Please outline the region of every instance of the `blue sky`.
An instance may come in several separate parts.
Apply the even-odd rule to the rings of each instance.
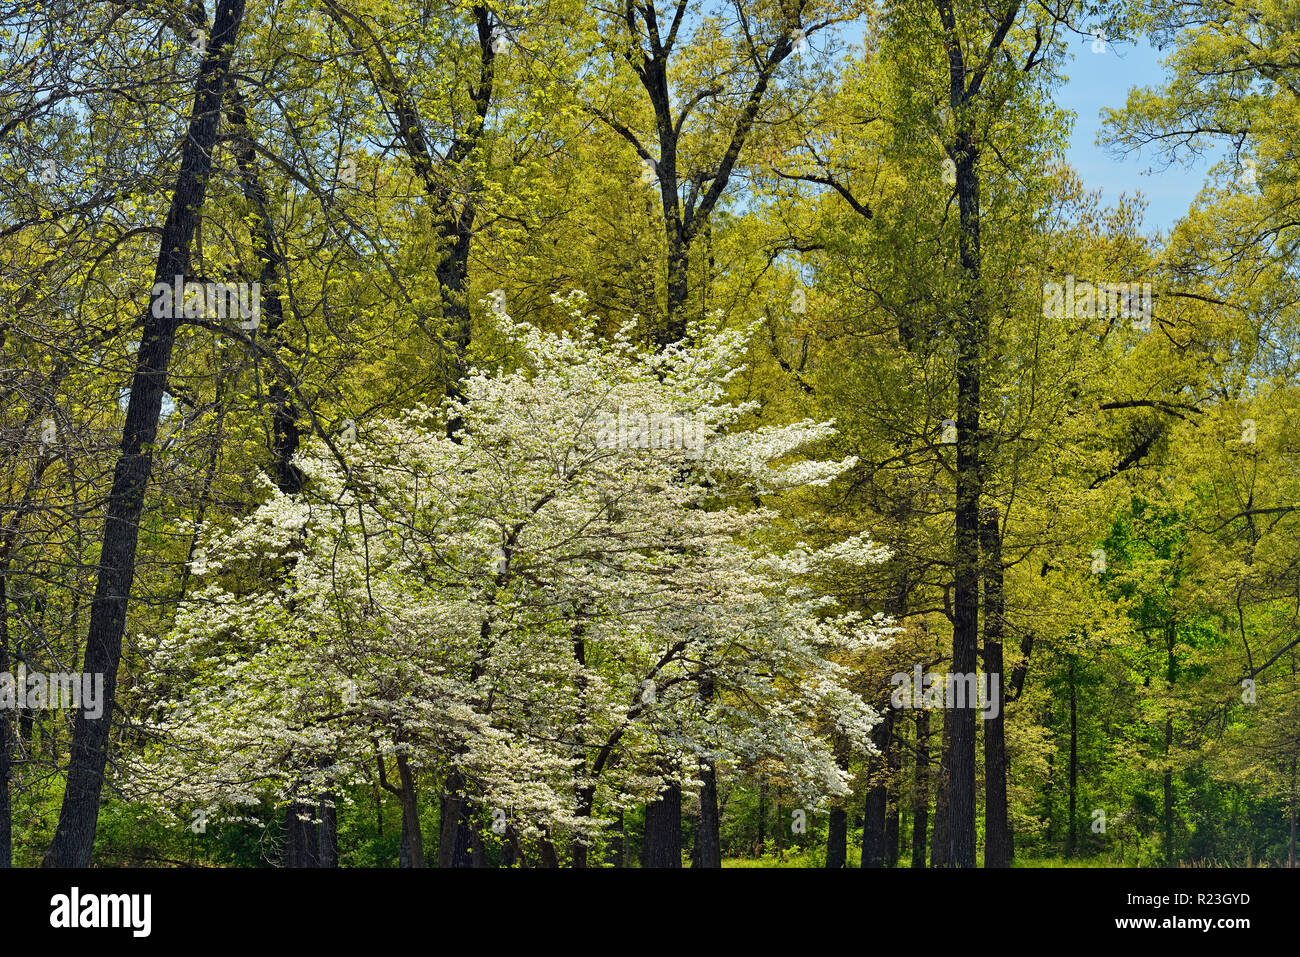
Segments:
[[[1113,204],[1121,194],[1142,194],[1149,203],[1144,222],[1147,232],[1167,231],[1189,206],[1203,185],[1210,163],[1203,160],[1191,166],[1165,167],[1163,162],[1149,151],[1120,157],[1096,143],[1102,107],[1122,107],[1130,87],[1159,85],[1166,74],[1160,63],[1165,54],[1145,42],[1115,46],[1107,43],[1103,53],[1094,53],[1092,40],[1080,39],[1073,46],[1074,58],[1065,70],[1069,80],[1059,92],[1058,103],[1078,115],[1067,157],[1090,189],[1102,189],[1104,203]]]

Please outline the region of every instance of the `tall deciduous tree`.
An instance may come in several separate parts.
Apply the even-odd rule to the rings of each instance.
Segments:
[[[191,245],[202,212],[220,121],[228,74],[245,7],[244,0],[221,0],[216,9],[211,36],[199,68],[191,113],[181,151],[180,166],[162,232],[150,307],[142,322],[142,334],[123,427],[121,455],[115,469],[102,539],[99,575],[91,612],[84,664],[85,673],[104,676],[105,705],[101,716],[76,715],[65,794],[55,837],[44,859],[48,867],[85,867],[91,864],[126,617],[134,574],[140,518],[152,468],[155,442],[171,356],[182,311],[174,301],[169,309],[153,308],[163,299],[156,286],[170,290],[176,276],[189,276]]]

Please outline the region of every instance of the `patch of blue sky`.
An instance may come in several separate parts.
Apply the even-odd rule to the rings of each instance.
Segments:
[[[1077,115],[1066,157],[1090,190],[1101,190],[1103,204],[1114,205],[1122,195],[1134,196],[1140,193],[1148,203],[1143,221],[1146,233],[1166,232],[1186,213],[1205,183],[1213,164],[1224,155],[1215,150],[1186,164],[1170,165],[1152,149],[1121,153],[1098,142],[1102,129],[1103,108],[1121,108],[1133,87],[1157,87],[1165,83],[1164,55],[1144,39],[1132,44],[1101,44],[1087,38],[1078,38],[1071,46],[1073,60],[1063,69],[1068,79],[1058,92],[1058,103]]]

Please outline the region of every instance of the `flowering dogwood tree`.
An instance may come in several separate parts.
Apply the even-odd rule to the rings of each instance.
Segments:
[[[584,841],[618,808],[650,799],[666,781],[691,789],[700,760],[725,766],[778,761],[793,791],[809,806],[848,792],[850,781],[826,741],[826,730],[867,753],[876,715],[850,687],[846,660],[889,639],[890,623],[837,608],[808,584],[819,572],[882,561],[885,550],[860,537],[819,549],[784,542],[761,496],[827,483],[853,464],[794,456],[833,432],[825,422],[741,429],[752,407],[728,401],[728,382],[740,369],[746,333],[696,328],[691,344],[643,355],[624,334],[602,339],[574,293],[570,333],[554,336],[498,315],[499,332],[514,350],[501,371],[475,370],[455,405],[363,424],[350,444],[313,445],[298,456],[307,491],[286,497],[267,480],[265,504],[235,527],[208,530],[192,569],[200,581],[169,634],[148,648],[154,748],[134,769],[133,788],[171,810],[184,803],[230,814],[241,804],[293,801],[328,791],[346,800],[350,787],[396,766],[394,789],[414,815],[413,775],[420,769],[453,776],[468,797],[524,837],[564,832]],[[640,426],[667,418],[689,424],[650,435]]]

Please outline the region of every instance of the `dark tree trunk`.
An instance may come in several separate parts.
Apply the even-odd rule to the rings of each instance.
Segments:
[[[667,300],[666,321],[656,343],[660,348],[686,337],[687,321],[687,306],[689,299],[689,266],[690,248],[681,237],[680,224],[670,220],[666,227],[669,249],[667,260]]]
[[[949,816],[949,786],[950,772],[949,767],[951,744],[951,723],[945,715],[941,744],[941,752],[938,778],[936,785],[934,824],[931,840],[931,867],[936,868],[950,866]]]
[[[886,819],[888,794],[886,781],[888,754],[892,738],[892,726],[897,712],[890,708],[885,710],[881,719],[872,732],[873,741],[880,752],[880,756],[873,756],[868,763],[868,784],[864,807],[862,850],[862,868],[880,868],[888,865],[888,851],[886,843]]]
[[[720,826],[715,768],[712,763],[704,763],[702,770],[702,779],[703,783],[700,794],[700,818],[696,836],[695,859],[693,866],[701,868],[721,868]]]
[[[10,789],[12,758],[12,737],[10,711],[0,707],[0,869],[12,868],[12,809]],[[9,620],[7,602],[7,574],[0,574],[0,674],[11,673],[9,650]]]
[[[553,842],[550,838],[548,833],[539,843],[539,854],[540,860],[539,867],[549,869],[558,869],[559,865],[558,856]]]
[[[1166,767],[1163,777],[1163,798],[1162,821],[1164,864],[1168,866],[1172,865],[1174,857],[1173,822],[1174,818],[1173,801],[1172,769],[1168,762],[1173,739],[1173,718],[1167,718],[1165,724],[1165,734],[1164,738]]]
[[[1296,812],[1297,786],[1297,758],[1293,755],[1291,770],[1291,784],[1289,808],[1289,816],[1290,836],[1289,843],[1288,866],[1291,870],[1296,868],[1297,833]]]
[[[426,867],[423,838],[419,820],[417,794],[413,775],[406,755],[399,755],[396,760],[399,775],[403,825],[400,856],[400,867],[421,868]]]
[[[440,825],[437,867],[442,868],[471,868],[473,863],[468,814],[468,803],[463,794],[465,780],[458,771],[453,771],[448,777],[444,786],[444,794],[440,804]]]
[[[826,865],[827,869],[844,869],[847,865],[847,811],[843,808],[837,807],[830,810],[828,831]]]
[[[289,868],[314,868],[319,866],[319,839],[315,813],[316,809],[312,804],[296,800],[285,809],[285,834],[284,867]]]
[[[575,618],[572,627],[572,645],[575,663],[578,667],[577,685],[580,697],[584,702],[578,713],[575,727],[582,728],[587,720],[585,701],[587,690],[585,626]],[[581,783],[587,770],[586,752],[580,752],[581,756],[575,764],[577,803],[577,816],[584,819],[590,819],[594,807],[595,783]],[[580,833],[575,835],[571,843],[572,867],[584,869],[588,867],[589,849],[586,836]]]
[[[439,280],[443,315],[455,347],[445,381],[445,395],[458,397],[471,335],[471,315],[466,297],[469,259],[481,189],[478,184],[465,191],[446,176],[459,178],[485,141],[487,120],[495,90],[495,43],[491,10],[485,3],[471,6],[478,47],[477,77],[466,81],[474,109],[447,147],[445,156],[438,155],[425,136],[426,122],[411,91],[390,64],[393,57],[377,44],[373,35],[361,37],[351,20],[330,5],[325,5],[332,18],[356,49],[373,48],[383,64],[371,72],[392,104],[387,112],[396,141],[408,156],[427,196],[433,201],[439,218],[436,227],[441,243],[441,256],[434,272]],[[448,420],[448,435],[454,435],[461,422],[454,414]]]
[[[765,778],[760,783],[759,788],[757,822],[757,830],[753,856],[761,858],[765,850],[766,830],[766,816],[767,810],[766,805],[767,783]]]
[[[331,792],[322,796],[319,811],[319,866],[323,868],[335,868],[339,867],[337,820],[337,796]]]
[[[980,504],[983,481],[981,418],[981,362],[989,334],[988,311],[982,289],[981,196],[978,162],[980,154],[976,110],[988,61],[968,69],[963,52],[963,39],[950,0],[937,0],[949,81],[948,106],[957,125],[949,156],[955,165],[959,217],[958,248],[961,269],[959,306],[953,328],[956,352],[956,493],[954,550],[952,671],[959,676],[976,675],[979,646]],[[944,749],[948,766],[946,827],[948,865],[962,867],[976,866],[976,702],[968,701],[951,708],[944,724],[951,725],[950,745]],[[1006,38],[1020,7],[1014,3],[1001,17],[986,54],[990,61]]]
[[[985,867],[1010,867],[1011,851],[1007,796],[1008,769],[1005,742],[1005,725],[1003,679],[1004,598],[999,517],[995,507],[985,510],[982,533],[984,560],[984,669],[989,685],[989,705],[996,713],[984,722],[986,795],[985,802]]]
[[[1069,729],[1070,739],[1069,752],[1067,856],[1074,856],[1077,850],[1077,789],[1078,767],[1077,736],[1077,694],[1074,656],[1070,655],[1068,667],[1069,695]]]
[[[1174,841],[1173,836],[1174,818],[1172,772],[1173,718],[1170,714],[1166,719],[1164,733],[1164,749],[1165,771],[1163,777],[1163,818],[1162,822],[1164,862],[1166,866],[1172,865],[1174,858]],[[1167,654],[1166,677],[1169,688],[1173,687],[1176,676],[1174,652],[1174,646],[1176,638],[1176,626],[1171,622],[1167,629]]]
[[[586,837],[576,835],[571,842],[571,852],[572,866],[576,869],[589,867],[589,848]],[[594,802],[594,786],[589,785],[579,789],[577,811],[579,817],[590,818]]]
[[[619,809],[607,848],[606,861],[615,868],[622,868],[626,867],[625,856],[625,839],[624,812]]]
[[[779,790],[778,797],[774,807],[775,811],[775,820],[776,824],[774,834],[776,848],[776,852],[778,859],[783,859],[786,824],[783,807],[779,797]]]
[[[669,784],[660,793],[659,798],[647,806],[645,834],[646,852],[646,867],[651,868],[678,868],[682,867],[681,854],[681,789],[679,784]]]
[[[44,864],[55,867],[89,867],[94,845],[129,597],[134,575],[140,518],[152,469],[152,454],[178,322],[177,308],[170,317],[154,317],[152,308],[146,311],[126,413],[121,446],[108,499],[97,582],[89,624],[83,672],[103,675],[104,708],[100,718],[87,718],[81,710],[75,713],[66,787],[58,825]],[[202,210],[216,146],[221,107],[232,51],[244,15],[245,0],[218,0],[210,43],[199,70],[188,131],[181,148],[180,168],[162,233],[154,283],[168,284],[189,273],[191,244]]]
[[[715,764],[705,761],[700,764],[702,785],[699,797],[700,813],[692,855],[692,867],[705,868],[721,868],[720,818]],[[712,675],[706,669],[698,680],[699,699],[706,705],[714,698],[715,684]]]
[[[229,115],[232,128],[240,137],[234,152],[240,175],[242,191],[255,208],[254,242],[260,265],[258,279],[261,290],[261,315],[265,320],[259,332],[275,344],[281,344],[284,313],[281,295],[286,269],[283,254],[283,244],[278,240],[269,212],[269,197],[259,172],[245,102],[232,81],[229,92]],[[271,448],[276,485],[286,495],[298,494],[302,489],[303,475],[292,462],[302,440],[296,410],[290,396],[292,383],[286,382],[284,369],[273,363],[267,372],[273,420]]]
[[[504,868],[512,868],[516,863],[516,857],[513,830],[507,826],[507,831],[501,844],[499,863],[499,867]]]
[[[841,869],[847,866],[848,814],[844,807],[835,807],[830,812],[828,826],[826,869]],[[837,735],[834,741],[836,761],[841,770],[847,770],[849,765],[849,756],[845,742],[842,737]]]
[[[918,710],[916,716],[916,752],[913,797],[912,867],[924,869],[926,865],[926,852],[929,800],[929,711],[923,708]]]
[[[889,778],[886,788],[886,812],[884,842],[885,854],[884,866],[891,868],[897,866],[900,852],[900,806],[898,786],[901,756],[900,749],[890,736],[885,764],[889,770]]]
[[[980,280],[979,186],[975,164],[976,153],[971,134],[966,130],[959,136],[956,161],[960,222],[960,247],[966,303],[957,320],[957,389],[956,506],[953,605],[954,616],[952,670],[958,676],[976,675],[978,654],[980,462],[980,361],[982,350],[982,316],[978,288]],[[950,708],[947,720],[952,724],[949,766],[947,829],[950,865],[960,867],[976,866],[976,702],[964,701]]]
[[[669,81],[670,44],[655,43],[651,50],[641,50],[637,61],[637,74],[654,114],[659,153],[654,169],[658,177],[667,255],[666,317],[655,331],[654,340],[658,348],[687,337],[687,305],[690,299],[689,266],[693,242],[708,226],[710,218],[728,184],[734,168],[754,126],[764,98],[778,68],[794,49],[795,22],[789,21],[784,33],[766,50],[753,85],[746,93],[740,114],[731,129],[725,153],[716,160],[708,185],[698,196],[693,192],[684,209],[679,191],[680,180],[678,146],[681,127]],[[616,131],[632,142],[644,159],[649,159],[641,143],[624,126],[613,124]],[[647,8],[651,22],[655,19],[652,8]]]

